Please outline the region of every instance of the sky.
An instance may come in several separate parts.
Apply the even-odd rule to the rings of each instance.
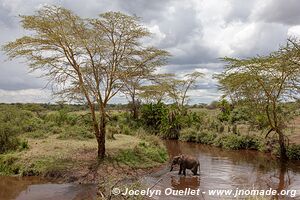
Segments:
[[[212,78],[213,74],[221,72],[224,64],[218,59],[225,56],[244,58],[259,55],[266,55],[278,49],[280,45],[284,45],[288,37],[300,37],[300,0],[150,0],[40,0],[0,0],[0,46],[26,34],[19,22],[19,15],[30,15],[44,5],[58,5],[70,9],[82,17],[96,17],[100,13],[111,11],[120,11],[130,15],[135,15],[141,18],[141,23],[149,29],[152,35],[148,42],[152,45],[170,52],[171,56],[167,65],[161,68],[161,72],[174,73],[180,77],[187,73],[195,71],[203,72],[206,76],[200,80],[196,89],[189,92],[190,104],[207,103],[219,99],[222,94],[218,91],[217,82]],[[0,103],[27,102],[34,102],[43,103],[56,101],[51,95],[51,91],[45,87],[47,83],[38,73],[29,73],[29,69],[25,62],[18,60],[9,61],[4,53],[0,50]],[[109,103],[124,103],[127,99],[122,95],[118,95]]]

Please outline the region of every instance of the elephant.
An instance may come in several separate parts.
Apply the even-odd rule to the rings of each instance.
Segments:
[[[199,167],[199,174],[200,172],[200,163],[196,158],[186,155],[178,155],[180,156],[175,156],[172,161],[170,172],[171,171],[173,170],[173,166],[177,164],[180,166],[179,173],[178,172],[179,176],[183,170],[184,177],[186,174],[186,169],[190,169],[193,173],[194,175],[198,175],[197,172]]]

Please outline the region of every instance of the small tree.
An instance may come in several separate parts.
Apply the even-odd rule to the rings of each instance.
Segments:
[[[226,99],[222,99],[219,103],[218,101],[218,107],[219,107],[221,112],[219,113],[218,118],[221,122],[225,122],[224,121],[228,122],[230,118],[231,110],[232,110],[231,106],[227,100]]]
[[[155,84],[151,84],[153,85],[148,85],[142,86],[138,89],[140,89],[139,98],[144,101],[144,102],[148,104],[152,103],[155,104],[165,101],[167,97],[167,91],[161,85]]]
[[[55,93],[72,100],[82,100],[86,102],[89,107],[92,117],[94,131],[98,144],[98,158],[103,158],[105,155],[105,128],[107,121],[106,108],[111,98],[121,91],[128,82],[140,74],[141,68],[150,62],[158,62],[159,52],[166,52],[150,47],[144,47],[141,43],[141,39],[151,34],[139,23],[139,18],[126,15],[119,12],[109,12],[100,14],[98,18],[90,19],[84,19],[78,16],[68,9],[54,6],[47,6],[37,11],[35,15],[27,16],[21,16],[21,22],[24,29],[29,30],[31,34],[20,38],[5,45],[3,48],[11,59],[18,57],[25,57],[29,63],[31,70],[41,70],[53,85]]]
[[[147,103],[154,103],[156,104],[162,102],[167,101],[168,93],[169,89],[169,85],[168,85],[166,80],[170,80],[169,79],[174,77],[175,76],[174,74],[164,73],[162,74],[151,74],[148,78],[148,80],[153,84],[145,84],[140,86],[139,89],[139,93],[138,95],[140,99]]]
[[[300,68],[300,47],[298,43],[292,40],[289,40],[287,46],[282,48],[278,51],[268,56],[262,57],[256,57],[247,59],[223,58],[223,59],[227,64],[223,73],[217,76],[220,84],[220,89],[224,91],[226,95],[230,97],[233,102],[249,105],[250,108],[258,113],[264,113],[268,120],[269,130],[266,136],[273,131],[278,135],[280,148],[280,155],[282,159],[286,159],[286,153],[285,136],[283,131],[285,126],[285,117],[281,111],[282,102],[293,100],[295,98],[299,98]]]
[[[136,63],[141,66],[139,66],[139,70],[136,71],[136,76],[132,77],[131,79],[127,79],[126,82],[125,86],[122,91],[127,96],[130,101],[129,105],[131,110],[132,116],[134,119],[138,119],[138,109],[140,102],[138,98],[139,95],[143,89],[142,84],[156,77],[156,75],[154,75],[155,70],[159,67],[165,64],[166,64],[166,60],[169,55],[167,51],[155,49],[156,48],[150,48],[144,52],[143,57],[144,62],[142,64],[140,63]]]
[[[184,106],[187,102],[188,98],[187,93],[189,89],[191,89],[196,86],[196,83],[199,78],[203,77],[204,74],[199,72],[192,72],[194,73],[186,74],[182,80],[172,77],[166,79],[161,83],[168,92],[168,96],[172,99],[179,109],[180,110],[182,110]]]

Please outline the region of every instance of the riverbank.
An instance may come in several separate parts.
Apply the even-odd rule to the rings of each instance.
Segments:
[[[267,138],[266,139],[265,134],[260,132],[248,134],[241,131],[237,131],[237,133],[233,133],[228,131],[215,132],[210,130],[198,130],[193,127],[191,128],[185,128],[180,131],[178,140],[186,142],[198,143],[203,144],[210,145],[229,150],[255,150],[266,153],[269,153],[275,157],[278,157],[280,150],[276,135],[273,135]],[[292,160],[300,160],[300,144],[296,141],[288,142],[286,148],[287,153],[287,157]],[[296,135],[289,135],[289,138]]]
[[[114,134],[115,139],[107,140],[106,145],[107,157],[99,163],[96,158],[97,147],[97,143],[95,139],[79,140],[72,139],[64,140],[57,138],[57,135],[52,135],[42,139],[38,139],[28,138],[28,149],[25,150],[12,152],[0,155],[0,175],[36,176],[46,177],[61,183],[71,182],[78,183],[95,183],[102,187],[104,182],[106,186],[112,185],[124,180],[125,178],[133,180],[147,173],[156,167],[163,164],[168,158],[168,156],[165,148],[158,138],[149,136],[134,136],[119,134]],[[106,193],[104,189],[101,193]]]

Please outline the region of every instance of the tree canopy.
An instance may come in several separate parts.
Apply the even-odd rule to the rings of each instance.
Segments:
[[[29,31],[27,35],[17,39],[3,46],[3,49],[11,59],[19,57],[26,58],[32,71],[39,70],[43,71],[43,76],[47,78],[52,85],[55,93],[56,94],[73,101],[78,100],[82,100],[88,104],[93,118],[93,125],[98,144],[98,154],[99,158],[103,158],[105,154],[105,128],[106,120],[105,109],[109,101],[119,92],[136,79],[146,76],[157,67],[165,63],[168,52],[151,46],[146,46],[142,44],[142,38],[150,36],[149,31],[139,22],[139,18],[127,15],[120,12],[109,12],[101,14],[97,18],[87,19],[82,18],[74,13],[70,10],[60,7],[52,6],[46,6],[38,10],[34,15],[26,16],[21,16],[21,23],[24,29]],[[97,117],[96,106],[94,105],[98,105],[100,117]]]
[[[224,72],[217,76],[220,84],[220,88],[224,93],[227,96],[235,103],[241,103],[250,105],[252,110],[256,110],[256,112],[264,112],[268,119],[269,133],[274,131],[278,134],[281,151],[281,156],[285,158],[285,151],[283,130],[285,126],[285,122],[284,117],[280,111],[281,102],[292,101],[299,98],[300,90],[299,91],[300,81],[300,72],[299,41],[290,38],[285,46],[267,56],[258,56],[251,58],[244,59],[230,58],[226,57],[221,59],[227,63]]]

